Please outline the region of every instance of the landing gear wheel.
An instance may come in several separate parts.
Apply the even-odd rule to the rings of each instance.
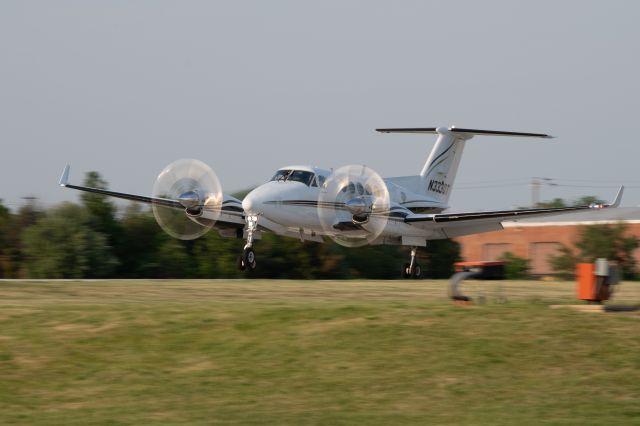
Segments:
[[[421,268],[419,264],[415,263],[412,269],[410,263],[404,263],[403,267],[401,272],[402,278],[406,279],[411,278],[416,279],[420,278],[421,274]]]
[[[409,279],[407,278],[412,278],[416,279],[421,277],[421,269],[420,265],[416,262],[417,248],[419,248],[415,246],[411,248],[411,255],[410,262],[404,264],[401,272],[402,278]]]
[[[243,258],[243,255],[239,255],[236,262],[237,266],[237,267],[240,271],[244,271],[246,268]]]
[[[419,264],[415,264],[413,270],[412,272],[411,270],[411,278],[417,279],[420,278],[421,274],[421,268]]]
[[[255,269],[256,267],[256,262],[255,253],[253,249],[249,247],[249,248],[244,249],[242,257],[242,261],[245,266],[251,270]]]
[[[401,275],[404,279],[410,278],[411,274],[410,267],[410,263],[405,263],[402,268]]]

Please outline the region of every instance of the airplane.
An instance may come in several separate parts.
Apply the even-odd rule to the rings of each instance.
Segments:
[[[64,167],[59,186],[149,204],[159,225],[171,236],[185,240],[198,238],[214,227],[222,237],[242,238],[247,241],[237,262],[240,270],[254,270],[257,264],[253,245],[265,231],[306,241],[323,242],[326,236],[342,245],[350,247],[384,244],[410,246],[410,259],[402,267],[402,278],[418,278],[422,271],[416,260],[417,248],[426,246],[429,240],[443,239],[503,229],[502,222],[593,209],[599,209],[619,206],[624,188],[620,187],[614,201],[609,204],[554,208],[531,208],[508,210],[465,212],[447,212],[448,202],[466,142],[475,136],[553,138],[547,134],[472,129],[452,127],[422,128],[381,128],[375,130],[384,133],[435,134],[437,139],[421,171],[415,175],[383,178],[370,168],[363,165],[348,165],[335,170],[303,165],[286,166],[278,169],[269,181],[255,188],[241,200],[224,193],[216,174],[200,160],[184,159],[171,163],[159,174],[150,197],[69,184],[70,165]]]

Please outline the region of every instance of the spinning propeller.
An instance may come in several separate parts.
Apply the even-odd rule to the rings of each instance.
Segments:
[[[169,164],[159,175],[153,187],[153,198],[178,201],[185,209],[169,207],[158,201],[153,202],[152,207],[155,218],[164,231],[173,237],[185,240],[195,239],[203,235],[213,227],[220,214],[223,197],[221,185],[215,173],[203,162],[193,159],[182,159]]]
[[[336,242],[344,246],[353,247],[362,246],[372,242],[381,235],[387,225],[390,202],[389,192],[386,185],[382,178],[374,171],[366,166],[356,165],[348,165],[335,170],[327,180],[320,192],[318,203],[318,213],[323,230]]]

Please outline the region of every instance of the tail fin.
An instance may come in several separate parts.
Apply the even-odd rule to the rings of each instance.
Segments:
[[[514,136],[552,138],[546,134],[502,131],[480,130],[451,127],[447,128],[442,127],[434,128],[397,128],[375,129],[384,133],[419,133],[438,134],[438,138],[419,176],[420,180],[420,192],[434,199],[443,204],[447,204],[462,155],[466,141],[477,135],[502,136]]]

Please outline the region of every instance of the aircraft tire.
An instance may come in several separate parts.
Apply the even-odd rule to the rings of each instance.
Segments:
[[[411,278],[417,279],[420,278],[421,274],[421,269],[420,265],[416,263],[414,266],[414,269],[411,274]]]
[[[405,263],[402,268],[401,273],[402,278],[407,279],[411,277],[410,264],[411,263]]]
[[[256,268],[257,262],[256,264],[255,254],[254,250],[252,248],[248,248],[243,251],[242,260],[245,266],[252,270]]]
[[[244,271],[246,268],[243,258],[243,255],[239,255],[237,259],[237,266],[240,271]]]

